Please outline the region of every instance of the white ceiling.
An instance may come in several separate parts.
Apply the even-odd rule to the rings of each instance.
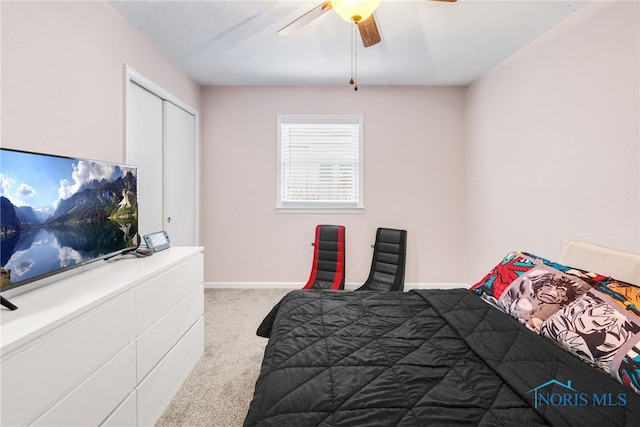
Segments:
[[[347,84],[351,71],[351,37],[352,25],[341,19],[334,11],[330,11],[288,37],[277,35],[278,30],[323,1],[246,1],[242,0],[174,1],[117,1],[109,1],[113,8],[140,30],[197,82],[204,85],[334,85]],[[458,0],[455,4],[423,0],[405,1],[383,0],[375,14],[383,42],[365,49],[358,39],[357,60],[358,84],[363,85],[466,85],[587,3],[567,0]]]

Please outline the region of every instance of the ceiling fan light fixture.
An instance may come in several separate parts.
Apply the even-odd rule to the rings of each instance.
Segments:
[[[331,3],[333,9],[346,21],[352,23],[356,23],[364,21],[372,15],[372,14],[379,5],[382,0],[332,0]]]

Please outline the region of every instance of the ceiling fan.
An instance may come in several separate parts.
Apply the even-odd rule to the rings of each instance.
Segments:
[[[330,1],[325,1],[294,20],[278,31],[279,35],[289,35],[301,28],[330,10],[334,10],[346,21],[357,25],[364,47],[369,47],[380,42],[381,38],[376,22],[374,14],[375,9],[379,6],[381,0],[334,0]],[[430,1],[455,2],[458,0],[427,0]]]

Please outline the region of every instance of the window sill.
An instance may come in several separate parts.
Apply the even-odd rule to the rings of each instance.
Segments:
[[[364,207],[350,207],[346,208],[332,207],[307,207],[309,208],[301,207],[275,207],[275,213],[280,214],[280,213],[287,214],[316,214],[321,213],[344,214],[364,214],[365,211]]]

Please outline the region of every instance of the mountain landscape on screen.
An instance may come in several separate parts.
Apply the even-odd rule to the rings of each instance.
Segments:
[[[0,199],[1,289],[5,290],[30,281],[98,259],[134,246],[138,228],[137,173],[135,168],[122,165],[7,150],[3,149],[0,176]]]

